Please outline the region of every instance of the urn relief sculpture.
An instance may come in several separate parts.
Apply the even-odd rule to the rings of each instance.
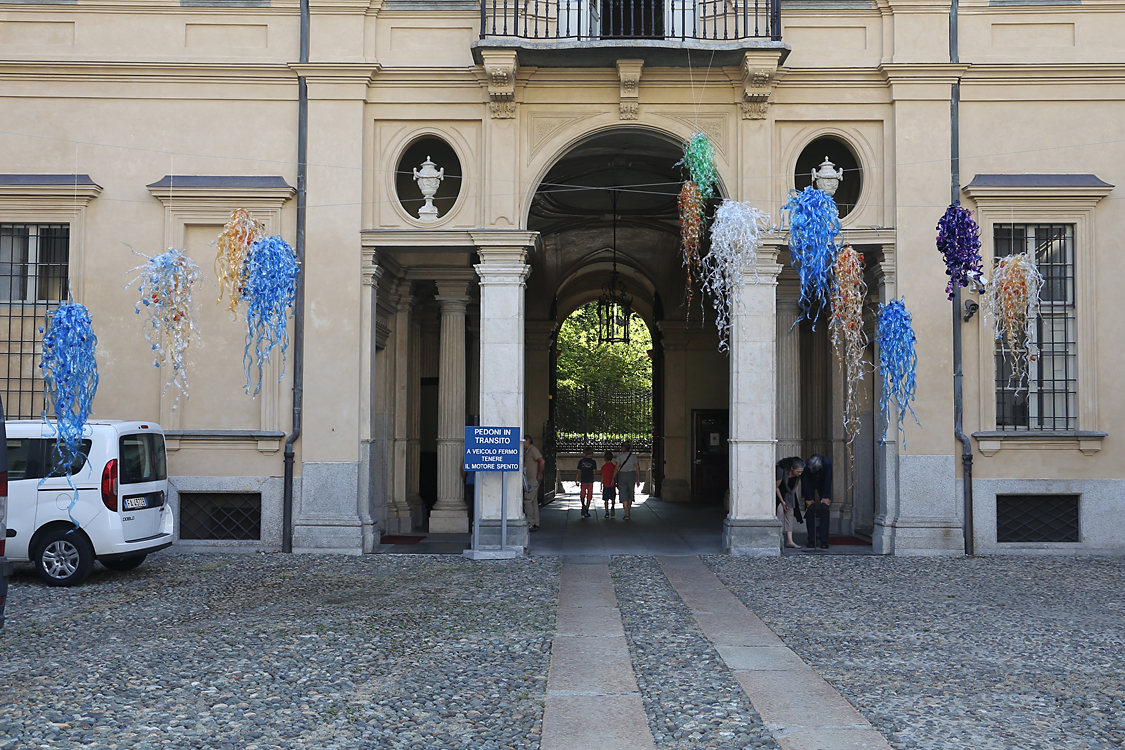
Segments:
[[[816,188],[826,193],[830,196],[834,195],[840,183],[843,179],[844,173],[842,169],[837,169],[834,163],[829,160],[826,155],[824,162],[816,169],[812,170],[812,179]]]
[[[416,182],[425,200],[425,205],[420,208],[418,214],[419,220],[427,223],[436,221],[439,217],[437,207],[433,205],[433,199],[444,177],[444,168],[438,170],[428,155],[426,160],[422,165],[421,170],[413,169],[413,178]]]

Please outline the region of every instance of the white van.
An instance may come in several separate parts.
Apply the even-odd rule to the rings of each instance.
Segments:
[[[82,456],[72,467],[72,480],[78,492],[77,502],[56,454],[52,428],[38,420],[7,421],[8,492],[6,556],[13,562],[32,561],[40,578],[50,585],[69,586],[81,583],[90,574],[95,558],[111,570],[130,570],[140,565],[150,553],[171,546],[173,538],[173,515],[167,503],[168,482],[164,435],[159,425],[150,422],[90,421],[81,449]]]

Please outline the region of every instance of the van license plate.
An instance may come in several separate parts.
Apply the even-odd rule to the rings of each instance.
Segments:
[[[138,497],[125,498],[125,507],[127,510],[136,509],[142,509],[147,507],[148,503],[147,497],[142,496]]]

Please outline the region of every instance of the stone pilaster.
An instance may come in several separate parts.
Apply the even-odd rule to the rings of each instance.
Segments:
[[[412,529],[410,504],[408,500],[409,488],[409,441],[411,394],[418,386],[412,382],[411,362],[412,358],[411,343],[413,299],[410,293],[410,281],[401,281],[398,291],[399,297],[394,318],[393,359],[389,367],[393,372],[393,388],[390,405],[392,441],[390,461],[392,467],[387,510],[387,531],[391,534],[409,533]]]
[[[884,442],[875,444],[875,495],[876,503],[873,536],[873,551],[878,554],[894,554],[895,532],[899,516],[897,448],[897,434],[893,421],[898,417],[892,404],[891,413],[886,416],[891,421]],[[894,245],[883,247],[883,259],[872,268],[877,285],[879,303],[885,304],[897,297]],[[878,370],[879,352],[877,340],[873,338],[873,357],[875,364],[873,409],[877,415],[872,421],[876,435],[882,435],[883,426],[879,412],[878,401],[882,386],[882,381]]]
[[[777,362],[777,459],[802,455],[801,432],[801,368],[800,327],[794,325],[800,315],[799,298],[799,282],[794,271],[785,268],[780,275],[777,288],[776,310]]]
[[[480,425],[485,426],[524,427],[525,396],[525,287],[530,268],[526,263],[527,250],[535,241],[535,234],[523,232],[482,232],[474,234],[481,263],[475,266],[480,282]],[[482,545],[498,545],[500,540],[501,498],[502,482],[507,484],[508,547],[526,548],[528,541],[527,525],[522,508],[522,485],[517,472],[484,473],[479,477],[481,506],[480,540]]]
[[[436,299],[440,306],[441,322],[438,391],[438,488],[437,501],[430,514],[429,529],[431,533],[466,533],[469,529],[461,472],[464,450],[466,368],[465,363],[466,312],[469,301],[469,282],[463,279],[439,279]]]
[[[777,263],[778,247],[764,245],[758,253],[757,267],[745,274],[739,302],[732,314],[730,368],[730,513],[724,524],[724,545],[731,554],[763,556],[780,554],[780,528],[774,513],[774,472],[776,449],[776,328],[775,299],[777,280],[781,268]]]

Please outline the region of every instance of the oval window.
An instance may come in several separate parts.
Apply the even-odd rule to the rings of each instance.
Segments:
[[[851,148],[843,139],[833,136],[823,136],[815,139],[806,146],[796,162],[794,181],[795,189],[802,190],[812,183],[812,174],[826,159],[834,164],[838,170],[843,169],[844,176],[835,193],[834,198],[838,206],[841,218],[845,217],[856,207],[862,191],[863,174],[857,158]]]
[[[452,209],[459,195],[462,179],[461,165],[456,153],[448,143],[437,137],[425,136],[412,143],[404,152],[396,168],[395,183],[399,202],[412,218],[424,221],[434,221],[444,218]],[[443,173],[432,199],[432,206],[437,212],[435,217],[432,211],[423,211],[427,203],[422,189],[414,177],[415,171],[422,172],[427,160],[433,163],[432,169]]]

